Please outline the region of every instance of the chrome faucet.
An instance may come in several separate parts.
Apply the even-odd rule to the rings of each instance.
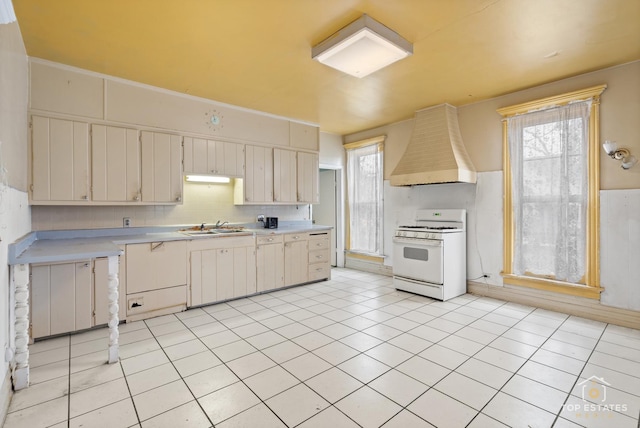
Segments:
[[[227,221],[220,223],[220,220],[218,220],[215,225],[215,228],[220,228],[229,223],[227,222],[229,221]]]

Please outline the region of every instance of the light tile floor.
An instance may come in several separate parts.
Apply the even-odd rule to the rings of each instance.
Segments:
[[[120,326],[121,362],[105,365],[107,336],[106,328],[42,341],[31,346],[31,387],[14,394],[4,427],[227,427],[505,427],[637,427],[640,410],[640,331],[496,300],[467,295],[443,302],[394,290],[388,277],[344,269],[333,269],[333,280],[279,291]]]

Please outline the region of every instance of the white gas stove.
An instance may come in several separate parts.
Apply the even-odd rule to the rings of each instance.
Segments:
[[[460,209],[446,209],[440,210],[427,209],[417,211],[415,224],[399,226],[395,233],[394,239],[393,268],[395,288],[401,290],[423,295],[441,300],[446,300],[466,293],[466,210]]]

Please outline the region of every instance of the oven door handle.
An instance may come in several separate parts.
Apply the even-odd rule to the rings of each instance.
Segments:
[[[425,239],[417,238],[418,239],[404,238],[394,238],[393,241],[395,243],[402,244],[406,244],[419,246],[426,247],[443,247],[443,241],[439,240]]]

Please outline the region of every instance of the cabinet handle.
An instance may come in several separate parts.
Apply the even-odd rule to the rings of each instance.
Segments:
[[[164,245],[165,243],[166,242],[162,242],[154,246],[153,243],[151,249],[152,252],[158,249]]]
[[[88,196],[86,195],[84,195],[80,198],[83,200],[88,200]]]
[[[175,200],[178,202],[180,202],[182,200],[181,195],[178,195]]]
[[[317,255],[316,257],[317,259],[321,259],[324,257],[321,255]]]
[[[293,236],[292,239],[299,239],[299,236],[295,235],[297,236]]]
[[[89,267],[89,263],[86,263],[82,264],[83,269],[84,268],[88,268]]]
[[[273,241],[273,238],[268,238],[267,241],[269,242]]]

